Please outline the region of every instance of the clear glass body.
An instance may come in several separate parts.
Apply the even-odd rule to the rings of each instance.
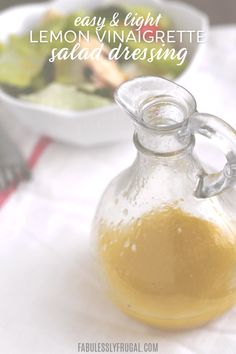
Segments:
[[[223,174],[207,176],[193,154],[194,138],[190,116],[196,112],[192,96],[181,88],[180,92],[186,96],[186,104],[190,106],[191,114],[187,114],[178,103],[178,97],[172,95],[159,100],[160,95],[150,93],[148,97],[148,109],[143,108],[143,98],[138,97],[142,104],[141,115],[137,113],[137,102],[132,109],[126,101],[125,90],[121,87],[118,100],[132,115],[137,117],[134,141],[138,151],[137,157],[132,166],[123,172],[110,183],[105,192],[98,207],[93,226],[93,234],[97,259],[103,283],[114,302],[127,314],[145,323],[167,329],[189,328],[201,325],[222,314],[236,303],[236,200],[234,171],[228,163]],[[128,89],[142,86],[142,78],[125,84]],[[168,87],[176,89],[176,85],[162,79],[146,78],[146,80],[160,80]],[[232,152],[230,158],[234,169],[234,160]],[[227,141],[230,135],[228,131],[224,136]],[[148,96],[145,90],[145,103]],[[230,141],[231,152],[233,142]],[[147,86],[150,91],[150,81]],[[155,96],[155,100],[149,98]]]

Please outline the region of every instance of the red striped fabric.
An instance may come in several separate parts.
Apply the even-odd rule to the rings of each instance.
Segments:
[[[44,137],[38,141],[31,154],[27,162],[30,169],[33,169],[37,163],[42,154],[47,147],[51,142],[52,141],[48,138]],[[0,192],[0,207],[2,207],[13,193],[16,191],[17,187],[17,186],[10,188],[2,192]]]

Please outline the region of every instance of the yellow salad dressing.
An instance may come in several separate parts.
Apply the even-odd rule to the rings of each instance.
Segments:
[[[184,328],[189,328],[203,324],[221,314],[232,306],[236,300],[236,253],[235,240],[231,234],[210,222],[188,214],[179,209],[170,207],[165,209],[151,212],[128,224],[117,227],[113,227],[103,224],[99,231],[99,252],[103,269],[109,285],[110,294],[114,301],[128,314],[146,323],[167,329]]]

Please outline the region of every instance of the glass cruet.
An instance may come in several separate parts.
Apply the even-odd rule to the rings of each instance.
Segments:
[[[132,166],[121,173],[109,184],[100,202],[93,224],[93,239],[97,263],[101,274],[101,280],[113,301],[128,315],[148,324],[167,329],[189,328],[201,325],[217,317],[233,306],[236,302],[236,195],[234,187],[236,180],[236,138],[235,131],[220,119],[210,115],[197,113],[195,98],[182,87],[170,81],[156,77],[141,77],[122,84],[116,92],[115,99],[131,117],[135,124],[134,143],[137,149],[137,156]],[[224,153],[227,161],[223,171],[208,175],[194,154],[195,134],[199,134],[213,141]]]

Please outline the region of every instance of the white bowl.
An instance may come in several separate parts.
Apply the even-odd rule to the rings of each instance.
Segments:
[[[75,144],[89,145],[114,142],[130,138],[132,131],[132,124],[119,107],[114,104],[104,108],[94,109],[83,111],[77,111],[61,110],[26,102],[20,99],[15,98],[9,95],[0,89],[0,100],[6,107],[9,112],[21,122],[39,134],[45,135],[57,140]],[[0,41],[5,41],[11,33],[20,34],[30,29],[43,15],[48,10],[53,8],[67,13],[79,8],[90,9],[108,2],[105,0],[93,0],[93,2],[89,2],[85,0],[59,0],[48,3],[23,5],[14,7],[4,11],[0,15]],[[205,14],[184,3],[178,2],[166,2],[151,0],[129,0],[130,4],[138,4],[153,5],[157,7],[159,12],[167,13],[173,21],[176,27],[180,30],[201,30],[208,34],[208,19]],[[189,71],[196,70],[201,59],[205,46],[204,44],[197,45],[193,44],[188,44],[189,64],[187,68],[180,77],[176,80],[177,82],[187,75]]]

